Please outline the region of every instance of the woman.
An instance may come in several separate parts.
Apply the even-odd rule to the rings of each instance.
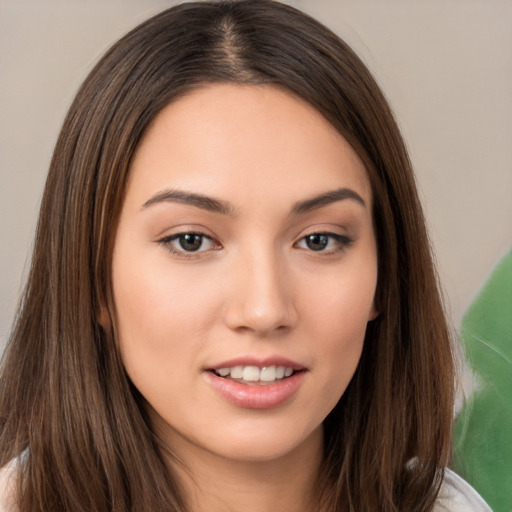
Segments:
[[[444,469],[449,459],[454,377],[451,347],[410,162],[388,105],[366,68],[347,46],[323,26],[294,9],[267,0],[244,2],[181,4],[145,22],[115,44],[86,79],[67,115],[54,154],[42,203],[31,272],[2,368],[0,447],[5,507],[26,511],[259,510],[277,509],[338,511],[351,510],[488,510],[473,490]]]

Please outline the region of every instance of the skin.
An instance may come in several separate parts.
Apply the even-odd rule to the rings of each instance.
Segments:
[[[191,510],[307,510],[322,457],[322,422],[346,389],[359,361],[367,323],[377,316],[373,303],[377,278],[377,253],[372,217],[372,193],[364,165],[343,137],[311,106],[291,94],[273,86],[243,86],[223,84],[201,87],[163,109],[148,129],[135,154],[115,242],[112,273],[120,351],[129,376],[145,398],[156,431],[166,449],[177,457],[167,456],[169,467],[181,484]],[[301,385],[285,403],[265,410],[240,407],[226,400],[208,381],[208,368],[237,357],[286,357],[304,367]],[[210,211],[199,205],[163,197],[170,191],[204,195],[229,204],[224,212]],[[297,204],[340,188],[354,192],[348,196],[297,212]],[[186,252],[173,234],[204,233],[199,250]],[[312,250],[304,237],[316,233],[332,233],[324,250]]]

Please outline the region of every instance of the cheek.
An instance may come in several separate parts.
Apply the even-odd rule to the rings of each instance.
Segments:
[[[173,267],[166,262],[166,257],[161,255],[146,263],[144,270],[128,261],[118,262],[114,267],[116,271],[114,275],[114,292],[117,316],[121,329],[125,326],[130,326],[130,333],[139,333],[148,338],[150,333],[156,334],[160,331],[167,338],[171,332],[186,330],[190,336],[199,327],[198,319],[208,320],[210,310],[215,307],[215,295],[212,289],[214,285],[211,279],[201,279],[196,275],[193,280],[186,269]]]
[[[323,315],[324,321],[319,329],[321,334],[317,337],[319,350],[321,350],[323,357],[323,372],[330,381],[329,385],[338,390],[337,401],[347,386],[359,362],[364,342],[367,324],[367,317],[358,310],[354,310],[351,304],[344,309],[336,308],[330,316],[324,309]]]
[[[310,292],[304,298],[309,306],[302,309],[307,312],[309,330],[308,337],[314,341],[317,358],[317,368],[322,376],[322,385],[328,396],[326,395],[324,412],[328,413],[344,392],[354,373],[361,357],[368,321],[373,318],[373,302],[377,278],[376,265],[369,261],[368,265],[364,267],[364,271],[352,271],[345,274],[341,273],[324,282],[321,287],[310,285],[304,288]]]
[[[377,278],[376,265],[369,264],[363,271],[349,269],[347,272],[336,273],[320,283],[312,281],[304,284],[302,293],[304,306],[300,309],[306,312],[310,319],[310,323],[319,333],[322,339],[329,340],[334,350],[344,346],[350,346],[353,341],[356,345],[362,342],[368,321],[373,318],[374,300]]]
[[[145,261],[144,270],[140,269],[140,262],[135,255],[114,259],[113,288],[116,307],[116,323],[118,332],[120,352],[126,369],[132,380],[141,391],[150,385],[155,388],[168,389],[170,375],[176,378],[176,385],[180,385],[182,374],[186,367],[193,368],[196,362],[194,358],[204,341],[202,334],[216,318],[216,307],[211,280],[190,280],[190,276],[180,268],[172,272],[164,254],[150,261]]]

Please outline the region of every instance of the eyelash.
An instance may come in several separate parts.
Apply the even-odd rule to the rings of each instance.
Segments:
[[[200,255],[210,249],[200,249],[206,240],[214,246],[213,250],[217,250],[221,247],[219,243],[215,241],[212,237],[200,232],[191,231],[189,232],[183,232],[171,235],[157,241],[162,245],[171,253],[184,258],[197,258],[202,256]],[[336,233],[328,232],[314,232],[300,238],[293,246],[297,246],[303,241],[307,246],[307,240],[313,237],[327,237],[327,247],[333,240],[337,247],[329,249],[314,250],[309,247],[299,247],[314,254],[317,253],[325,256],[332,255],[342,252],[352,245],[355,240],[347,236]],[[185,250],[179,241],[188,236],[201,238],[201,244],[198,249],[190,251]],[[180,243],[182,249],[177,249],[173,244],[175,242]]]
[[[308,247],[304,247],[305,250],[308,250],[313,253],[317,253],[325,256],[337,254],[345,250],[352,245],[355,240],[345,235],[341,235],[337,233],[327,232],[315,232],[307,235],[301,238],[296,244],[297,245],[304,241],[306,245],[308,239],[312,239],[314,237],[325,237],[328,239],[326,244],[330,244],[333,240],[336,245],[335,247],[327,250],[325,248],[317,251]]]
[[[183,232],[168,236],[158,241],[161,244],[171,253],[186,258],[197,258],[206,250],[201,250],[201,247],[206,239],[208,241],[220,248],[220,244],[211,237],[201,232],[190,231],[188,232]],[[188,251],[183,248],[179,249],[173,246],[173,242],[179,242],[180,238],[183,240],[186,236],[201,237],[201,245],[196,251]]]

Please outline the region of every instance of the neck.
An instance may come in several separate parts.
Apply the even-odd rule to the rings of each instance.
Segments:
[[[292,452],[270,460],[235,460],[204,451],[193,445],[187,445],[185,452],[173,446],[173,450],[182,462],[177,464],[175,457],[168,457],[168,463],[171,471],[179,483],[189,512],[267,512],[277,510],[286,510],[290,512],[309,512],[316,508],[313,506],[316,486],[323,455],[321,430],[315,432],[303,443]],[[185,456],[179,457],[182,452]]]

